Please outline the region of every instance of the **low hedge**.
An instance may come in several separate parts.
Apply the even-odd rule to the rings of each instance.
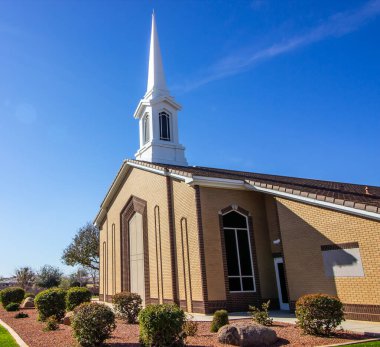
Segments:
[[[325,294],[308,294],[310,295],[305,295],[298,299],[296,303],[296,316],[298,320],[297,323],[303,330],[306,333],[314,335],[329,335],[338,326],[339,326],[344,319],[343,304],[337,297]]]
[[[66,308],[68,311],[72,311],[76,307],[85,302],[89,302],[91,301],[92,293],[87,288],[83,287],[73,287],[69,289],[68,290],[66,294]]]
[[[115,315],[109,307],[103,304],[93,303],[84,303],[77,307],[74,312],[75,312],[71,322],[75,338],[77,339],[81,346],[90,347],[101,345],[104,341],[111,336],[112,331],[116,328],[115,321]]]
[[[15,302],[11,303],[10,303],[5,307],[6,311],[10,312],[19,311],[20,305],[19,303],[13,303]]]
[[[142,308],[142,301],[141,296],[135,293],[126,292],[122,292],[114,295],[112,299],[113,304],[115,310],[120,318],[125,320],[129,323],[132,324],[137,322],[138,315]]]
[[[46,321],[50,317],[54,316],[57,320],[61,320],[65,314],[66,302],[65,297],[66,299],[66,291],[62,289],[58,288],[52,288],[41,292],[36,295],[34,302],[39,314],[39,320]]]
[[[217,310],[219,311],[215,311],[213,316],[213,320],[211,324],[211,328],[210,331],[213,332],[218,332],[219,329],[223,326],[229,324],[228,312],[225,310]]]
[[[147,346],[170,346],[183,343],[184,336],[183,331],[183,327],[186,320],[184,311],[175,305],[163,304],[162,305],[156,304],[154,305],[149,305],[139,313],[140,335],[140,339],[141,343]]]
[[[21,304],[24,298],[25,293],[24,289],[17,287],[10,287],[4,289],[0,291],[0,299],[1,303],[4,308],[11,303],[17,303]]]

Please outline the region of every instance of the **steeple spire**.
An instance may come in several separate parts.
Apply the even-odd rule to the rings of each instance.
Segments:
[[[149,65],[147,89],[146,93],[140,101],[134,114],[134,118],[139,120],[140,146],[135,155],[136,159],[149,162],[170,164],[186,166],[187,162],[185,156],[185,147],[181,145],[179,141],[178,122],[178,113],[181,109],[181,107],[170,94],[166,85],[159,43],[154,13],[153,11],[152,18],[151,39],[150,44]]]
[[[154,11],[153,10],[152,17],[151,39],[150,44],[149,62],[148,79],[146,95],[152,94],[152,96],[165,95],[169,94],[166,84],[163,66],[156,24]]]

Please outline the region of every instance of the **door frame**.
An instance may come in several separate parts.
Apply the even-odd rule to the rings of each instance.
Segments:
[[[284,303],[282,300],[282,294],[280,280],[279,272],[278,268],[278,264],[282,263],[283,264],[284,262],[282,257],[278,257],[274,258],[274,264],[276,277],[276,281],[278,296],[280,308],[282,310],[290,310],[289,305],[289,303]]]

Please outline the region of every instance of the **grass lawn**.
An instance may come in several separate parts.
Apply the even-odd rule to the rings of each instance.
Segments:
[[[3,347],[19,347],[19,346],[14,339],[5,328],[1,325],[0,326],[0,346]]]
[[[370,347],[375,346],[379,347],[380,345],[380,341],[374,341],[372,342],[371,342],[355,344],[346,345],[345,347],[351,347],[349,346],[356,347]]]

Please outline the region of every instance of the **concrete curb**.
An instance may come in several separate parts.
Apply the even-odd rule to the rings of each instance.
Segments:
[[[316,346],[319,347],[334,347],[343,346],[359,344],[370,342],[380,341],[380,339],[376,338],[372,339],[358,340],[354,341],[337,344],[326,345]]]
[[[19,345],[21,347],[29,347],[21,338],[12,328],[3,321],[0,318],[0,325],[2,325],[10,334],[16,341]]]

